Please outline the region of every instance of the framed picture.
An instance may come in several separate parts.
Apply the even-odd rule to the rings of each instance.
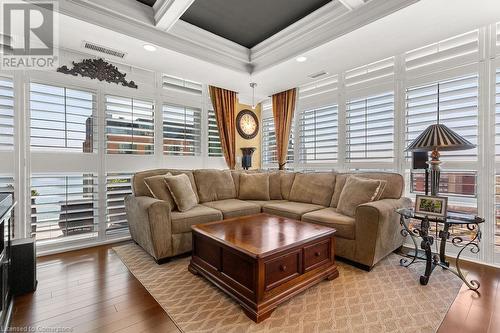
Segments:
[[[447,203],[448,197],[429,196],[421,195],[416,195],[415,213],[418,214],[425,215],[442,217],[446,217],[447,213]]]

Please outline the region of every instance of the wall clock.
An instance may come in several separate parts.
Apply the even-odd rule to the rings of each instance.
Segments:
[[[256,137],[259,129],[259,124],[258,119],[254,112],[247,109],[245,109],[239,112],[236,120],[236,124],[237,130],[240,136],[247,140]]]

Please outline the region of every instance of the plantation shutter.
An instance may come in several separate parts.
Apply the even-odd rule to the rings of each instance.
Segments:
[[[269,117],[262,120],[262,138],[263,142],[262,149],[262,158],[263,164],[277,164],[277,149],[275,132],[274,121],[273,117]],[[290,139],[288,148],[287,159],[287,163],[293,163],[294,160],[293,155],[294,157],[293,138],[293,133],[294,129],[293,125],[290,134]]]
[[[394,158],[394,94],[392,92],[382,94],[359,99],[352,99],[347,102],[346,115],[346,161],[350,163],[357,162],[393,162]]]
[[[154,153],[154,104],[150,101],[106,95],[106,136],[107,148],[106,150],[108,154],[131,154],[148,155]]]
[[[299,124],[299,140],[300,144],[299,149],[300,163],[331,163],[337,161],[338,153],[338,105],[326,107],[304,111],[300,113]]]
[[[201,152],[201,109],[197,108],[174,105],[164,104],[163,107],[163,150],[165,155],[192,156],[199,156]]]
[[[49,85],[34,83],[30,83],[30,143],[32,150],[52,150],[82,152],[93,152],[96,145],[94,142],[96,136],[94,134],[95,112],[95,97],[93,93],[84,91]]]
[[[440,122],[459,134],[474,144],[478,143],[478,75],[470,75],[472,76],[460,77],[415,87],[411,87],[407,89],[406,100],[406,145],[408,145],[421,133],[429,126],[437,122],[438,94],[439,96]],[[440,152],[444,160],[477,160],[477,147],[476,149],[458,151]]]
[[[31,220],[32,234],[36,236],[37,242],[57,241],[67,237],[92,238],[97,237],[98,225],[98,199],[97,176],[91,173],[51,175],[47,174],[33,174],[31,178]]]
[[[221,144],[220,139],[216,118],[214,110],[209,110],[208,113],[208,157],[223,157],[223,153]]]
[[[0,150],[13,150],[14,142],[14,90],[13,83],[12,79],[5,77],[0,77]]]

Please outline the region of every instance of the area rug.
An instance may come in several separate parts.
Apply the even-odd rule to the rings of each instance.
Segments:
[[[458,293],[462,282],[451,273],[440,269],[435,270],[428,285],[420,286],[418,277],[424,266],[418,264],[409,269],[399,266],[399,256],[392,254],[377,264],[370,273],[338,261],[340,275],[336,280],[322,282],[300,294],[278,307],[268,319],[259,324],[254,323],[243,312],[238,304],[200,276],[195,276],[187,270],[189,258],[183,258],[158,266],[151,257],[138,246],[133,243],[113,248],[132,273],[145,287],[172,319],[179,329],[186,333],[197,332],[274,332],[278,333],[323,332],[436,332],[447,311]]]

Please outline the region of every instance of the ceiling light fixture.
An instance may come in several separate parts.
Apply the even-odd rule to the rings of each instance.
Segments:
[[[256,108],[255,99],[255,88],[257,85],[258,84],[253,82],[249,84],[252,89],[252,109],[255,109]]]
[[[305,62],[307,59],[308,58],[304,56],[300,56],[296,58],[296,61],[299,62]]]
[[[144,43],[143,48],[146,50],[150,52],[153,52],[157,50],[157,48],[153,45],[149,44],[145,44]]]

